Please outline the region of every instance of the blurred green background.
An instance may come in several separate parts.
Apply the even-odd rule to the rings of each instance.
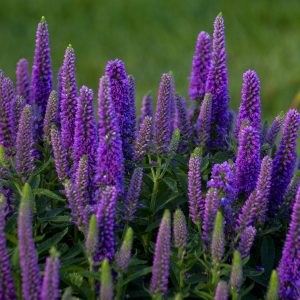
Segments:
[[[225,19],[229,77],[230,81],[231,106],[236,109],[240,100],[242,77],[242,73],[249,68],[255,69],[261,78],[263,111],[265,117],[269,119],[281,110],[297,105],[297,94],[300,89],[300,0],[219,1],[207,0],[92,0],[46,0],[0,0],[0,67],[9,75],[14,77],[15,64],[19,58],[24,57],[32,61],[35,39],[36,26],[42,15],[46,16],[49,26],[53,65],[55,74],[62,61],[64,50],[70,42],[75,49],[77,57],[77,76],[79,85],[86,84],[96,90],[99,76],[103,74],[107,60],[117,57],[125,61],[128,74],[133,74],[137,82],[137,98],[139,102],[143,94],[150,90],[156,95],[161,73],[172,70],[175,75],[177,91],[186,96],[193,52],[198,32],[202,30],[212,33],[214,17],[222,10]]]

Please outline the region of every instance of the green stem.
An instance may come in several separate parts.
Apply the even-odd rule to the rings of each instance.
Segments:
[[[123,281],[123,277],[122,273],[119,273],[118,278],[116,285],[116,293],[115,300],[124,299],[122,298],[123,292],[122,285]]]
[[[179,291],[181,292],[184,287],[184,272],[183,268],[184,254],[184,250],[183,248],[179,248],[178,251],[178,255],[179,259],[178,263],[179,271]]]
[[[235,288],[232,292],[232,300],[237,300],[238,298],[238,294],[236,289]]]
[[[91,276],[89,279],[89,283],[90,287],[93,292],[91,293],[94,300],[95,292],[95,282],[93,277]],[[89,271],[92,272],[94,271],[93,266],[93,258],[91,257],[88,258],[89,264]]]

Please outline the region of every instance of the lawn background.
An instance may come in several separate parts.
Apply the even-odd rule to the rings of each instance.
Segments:
[[[164,72],[172,70],[175,76],[177,91],[187,97],[188,80],[197,33],[202,30],[212,33],[214,18],[221,10],[225,19],[231,101],[231,106],[236,109],[240,100],[242,77],[242,73],[251,67],[258,72],[262,85],[262,100],[264,117],[270,119],[282,110],[286,111],[291,106],[297,106],[297,94],[300,90],[300,0],[219,1],[205,0],[65,0],[58,1],[26,0],[0,0],[0,67],[10,76],[14,78],[15,66],[18,59],[24,57],[32,63],[36,26],[42,15],[46,16],[49,26],[52,58],[55,74],[62,60],[65,49],[70,42],[75,50],[77,58],[77,71],[78,85],[86,84],[96,90],[99,78],[103,73],[107,60],[117,57],[125,61],[128,74],[132,74],[136,77],[138,107],[142,96],[150,89],[156,98],[160,75]]]

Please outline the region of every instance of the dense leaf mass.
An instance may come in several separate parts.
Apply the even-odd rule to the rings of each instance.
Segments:
[[[300,300],[300,178],[297,163],[297,144],[300,115],[296,109],[278,115],[270,126],[261,125],[260,81],[255,71],[249,70],[243,74],[242,99],[238,114],[230,110],[226,59],[224,18],[220,15],[215,19],[213,35],[203,32],[199,34],[194,55],[187,99],[176,93],[174,77],[170,71],[161,75],[155,113],[152,107],[154,97],[148,93],[144,96],[140,117],[136,113],[135,78],[127,75],[125,64],[119,59],[109,61],[99,81],[99,91],[93,91],[85,85],[80,88],[76,85],[75,56],[72,46],[68,46],[57,77],[57,87],[53,88],[48,27],[44,17],[38,25],[31,80],[29,74],[29,60],[22,59],[17,63],[16,84],[0,70],[0,299],[52,300],[59,299],[208,299],[277,299]],[[97,95],[98,106],[95,114],[93,95]]]

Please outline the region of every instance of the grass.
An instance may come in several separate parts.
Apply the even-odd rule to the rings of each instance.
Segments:
[[[136,77],[137,85],[137,98],[139,102],[143,94],[150,90],[156,95],[161,73],[172,70],[175,75],[177,91],[186,96],[194,46],[198,32],[202,30],[212,33],[214,17],[222,10],[225,19],[231,98],[232,107],[236,109],[240,100],[242,77],[242,73],[249,68],[254,68],[259,74],[262,85],[262,99],[264,116],[269,119],[281,110],[286,110],[292,105],[297,105],[296,96],[300,89],[300,65],[299,60],[300,38],[300,5],[298,0],[259,1],[169,0],[65,0],[55,1],[33,0],[0,0],[0,67],[9,75],[14,77],[14,68],[18,58],[25,57],[32,63],[36,25],[44,14],[49,24],[53,64],[55,73],[62,62],[64,51],[70,42],[75,49],[77,57],[78,85],[86,84],[96,90],[99,76],[103,74],[107,60],[117,57],[125,61],[128,72]]]

